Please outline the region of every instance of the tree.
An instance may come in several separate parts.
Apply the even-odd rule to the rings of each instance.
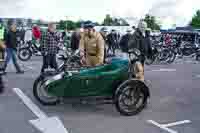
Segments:
[[[66,21],[61,20],[59,23],[57,28],[60,30],[63,30],[67,28],[67,26]]]
[[[190,21],[190,26],[192,26],[194,28],[200,28],[200,11],[199,9],[193,17],[191,23]]]
[[[74,30],[78,27],[76,27],[76,23],[72,21],[68,20],[70,21],[66,21],[67,29],[68,30]]]
[[[103,25],[107,26],[111,26],[113,23],[112,17],[108,14],[107,14],[103,22]]]
[[[80,20],[76,22],[76,28],[81,28],[83,22]]]
[[[95,26],[100,26],[100,24],[98,22],[94,22]]]
[[[148,14],[144,17],[146,18],[144,20],[147,24],[148,28],[151,28],[153,30],[160,30],[160,26],[156,20],[156,18],[155,17]]]

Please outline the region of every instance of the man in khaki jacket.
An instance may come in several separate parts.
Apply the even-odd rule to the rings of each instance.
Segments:
[[[93,24],[88,22],[84,26],[84,34],[81,38],[80,43],[79,49],[80,48],[82,59],[82,63],[87,65],[88,66],[95,66],[100,65],[104,63],[104,51],[105,43],[103,38],[100,33],[99,33],[94,30],[94,26]]]

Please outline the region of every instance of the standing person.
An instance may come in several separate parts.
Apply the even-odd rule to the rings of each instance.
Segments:
[[[141,53],[140,62],[136,63],[134,70],[135,70],[135,75],[137,79],[144,81],[144,65],[145,59],[146,57],[151,55],[152,51],[151,45],[150,38],[147,34],[149,32],[146,32],[147,26],[146,22],[142,20],[141,20],[138,25],[138,27],[131,38],[128,44],[129,48],[130,49],[137,48]]]
[[[57,54],[59,49],[58,47],[59,37],[57,36],[56,29],[56,25],[52,23],[51,22],[48,26],[48,28],[47,32],[45,32],[42,36],[41,42],[42,42],[41,46],[42,50],[43,60],[43,65],[41,71],[41,73],[43,73],[45,69],[49,67],[50,65],[50,67],[55,69],[56,71],[58,68],[56,60],[56,54]]]
[[[112,30],[110,34],[108,34],[107,39],[108,44],[108,48],[107,53],[109,53],[109,51],[112,51],[113,55],[115,55],[115,52],[117,44],[117,37],[115,32],[117,31],[113,30]]]
[[[38,44],[40,42],[41,34],[40,28],[36,25],[34,25],[32,30],[34,38]]]
[[[122,36],[122,39],[121,39],[119,44],[122,51],[122,52],[127,53],[128,53],[128,43],[131,37],[132,36],[131,31],[132,30],[128,29],[126,34]]]
[[[4,68],[6,69],[3,71],[6,71],[7,65],[9,63],[10,59],[12,60],[16,69],[18,74],[21,74],[25,72],[23,71],[22,71],[17,61],[16,55],[17,49],[17,31],[16,24],[14,23],[12,23],[10,27],[10,29],[6,35],[5,36],[6,52],[7,53],[5,65]]]
[[[31,44],[32,38],[32,33],[31,29],[27,29],[25,33],[24,39],[25,43]]]
[[[80,33],[79,33],[77,29],[76,31],[72,33],[71,42],[71,49],[74,51],[78,49],[79,47],[79,45],[81,37]]]
[[[0,63],[4,62],[4,54],[5,52],[4,51],[6,47],[4,43],[5,35],[5,29],[1,21],[0,22],[0,56],[1,54],[0,59],[1,60]],[[2,74],[0,74],[0,93],[3,93],[4,87],[3,79],[2,78]]]
[[[104,27],[104,29],[103,27],[100,31],[100,35],[101,34],[105,42],[107,41],[107,37],[108,29]]]
[[[80,52],[81,50],[82,63],[86,63],[87,66],[93,66],[102,65],[104,62],[104,51],[105,43],[103,39],[103,38],[100,33],[96,32],[94,28],[94,24],[91,22],[86,22],[84,25],[84,34],[81,39],[80,42]]]

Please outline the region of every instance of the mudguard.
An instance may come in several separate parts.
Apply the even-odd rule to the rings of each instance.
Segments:
[[[144,86],[143,89],[143,91],[147,97],[150,97],[150,92],[149,87],[145,84],[146,83],[142,81],[137,79],[131,79],[127,80],[124,82],[116,89],[115,94],[115,95],[119,92],[122,87],[128,83],[132,82],[132,84],[134,84],[138,83]]]

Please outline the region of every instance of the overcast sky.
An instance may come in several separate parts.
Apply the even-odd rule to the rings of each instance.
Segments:
[[[197,9],[200,8],[200,0],[0,0],[0,17],[25,17],[38,18],[46,20],[55,20],[64,19],[66,15],[71,19],[75,20],[80,19],[88,19],[100,22],[102,22],[106,14],[111,14],[112,16],[131,17],[135,17],[139,19],[147,13],[149,13],[158,17],[159,17],[165,27],[170,27],[172,24],[183,25],[187,24]]]

